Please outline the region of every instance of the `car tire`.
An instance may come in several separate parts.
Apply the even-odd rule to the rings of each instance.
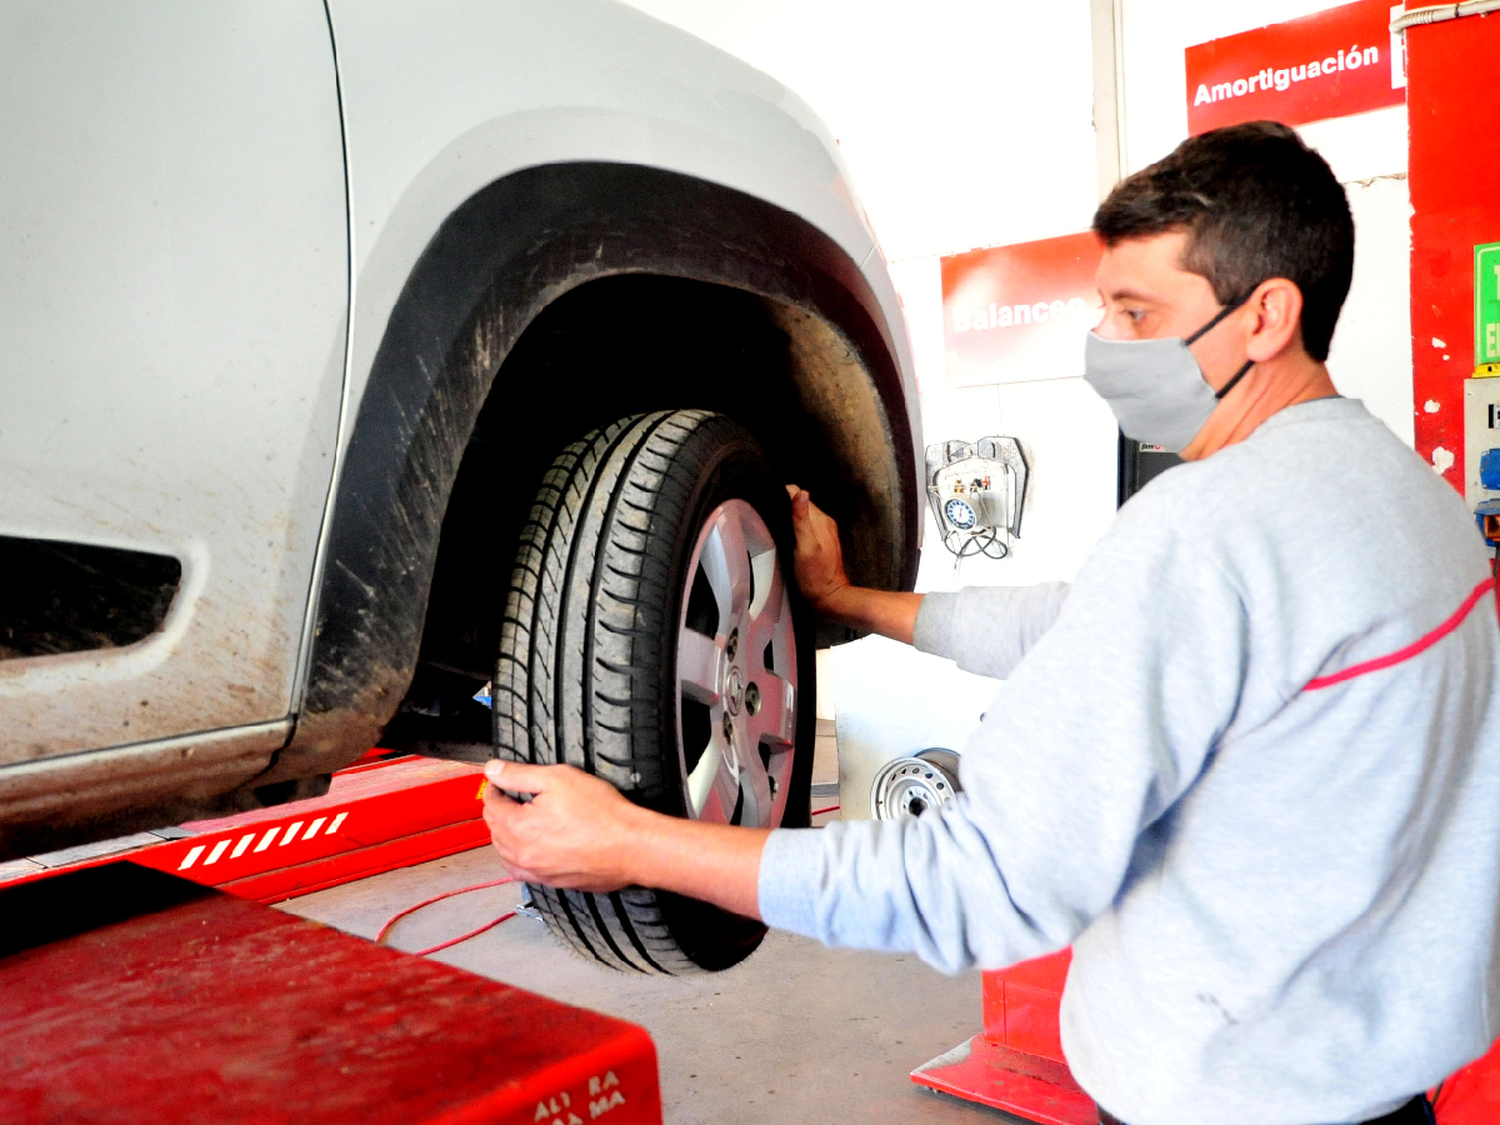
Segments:
[[[807,825],[815,723],[811,619],[791,584],[792,539],[789,500],[762,447],[734,420],[704,411],[684,410],[626,417],[567,447],[548,470],[523,532],[507,602],[493,692],[496,755],[543,764],[568,763],[609,781],[635,803],[669,815],[765,827]],[[578,953],[619,969],[674,974],[722,970],[748,957],[765,935],[763,924],[681,896],[640,887],[598,894],[531,886],[532,900],[553,931]]]

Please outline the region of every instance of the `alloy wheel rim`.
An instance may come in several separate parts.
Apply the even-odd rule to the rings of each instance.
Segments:
[[[789,595],[774,538],[756,510],[748,502],[734,498],[716,507],[701,527],[685,574],[675,667],[679,761],[689,817],[705,821],[772,827],[782,822],[793,766],[798,698],[795,636]]]

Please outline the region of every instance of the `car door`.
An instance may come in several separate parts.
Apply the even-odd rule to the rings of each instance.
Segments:
[[[348,298],[348,232],[337,83],[326,11],[317,0],[9,0],[0,7],[0,573],[25,577],[27,597],[5,599],[0,630],[0,769],[83,751],[284,720],[290,709],[318,537],[337,446]],[[162,610],[136,634],[116,629],[124,605],[138,595]]]

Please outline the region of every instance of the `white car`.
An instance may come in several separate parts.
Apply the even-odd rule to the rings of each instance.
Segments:
[[[855,581],[907,589],[915,574],[921,449],[906,333],[884,263],[827,131],[800,100],[767,76],[635,10],[604,0],[119,0],[9,0],[0,10],[0,856],[11,856],[311,795],[373,744],[447,757],[569,761],[609,778],[635,800],[676,814],[758,825],[806,822],[813,736],[813,626],[788,584],[789,518],[783,482],[803,483],[840,520]],[[648,890],[601,896],[537,892],[557,932],[606,963],[667,971],[723,967],[755,948],[759,925]]]

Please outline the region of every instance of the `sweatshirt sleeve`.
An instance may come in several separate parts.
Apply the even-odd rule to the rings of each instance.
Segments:
[[[961,755],[962,795],[922,817],[883,822],[855,822],[772,833],[762,857],[759,906],[767,923],[818,938],[828,944],[916,953],[942,971],[1002,967],[1067,945],[1114,901],[1127,879],[1154,866],[1151,828],[1193,782],[1235,712],[1242,685],[1248,627],[1241,597],[1214,563],[1167,530],[1108,537],[1083,570],[1053,624],[1011,672]]]
[[[955,660],[963,670],[1000,679],[1007,677],[1030,647],[1055,623],[1069,589],[1066,583],[1052,582],[1026,587],[967,587],[955,593],[933,593],[925,595],[916,618],[913,643],[921,651]]]

